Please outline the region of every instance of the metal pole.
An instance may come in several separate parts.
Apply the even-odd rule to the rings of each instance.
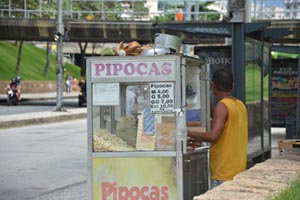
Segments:
[[[70,14],[72,20],[73,18],[73,0],[71,0],[70,3]]]
[[[198,21],[199,19],[199,2],[197,1],[196,0],[195,7],[194,20]]]
[[[63,80],[64,72],[63,68],[62,57],[63,57],[62,52],[63,35],[62,14],[62,0],[58,0],[58,5],[57,24],[57,33],[59,36],[58,40],[57,41],[57,63],[56,67],[57,79],[57,94],[55,111],[63,111],[63,103],[62,105],[63,99],[63,85],[64,87]]]
[[[26,0],[24,2],[24,18],[27,18],[26,14],[27,10],[27,4]]]
[[[256,20],[256,16],[257,12],[256,14],[257,5],[256,1],[258,0],[254,0],[254,10],[253,8],[254,12],[254,15],[253,13],[254,19],[255,20]]]
[[[297,109],[296,126],[296,133],[295,133],[297,138],[299,138],[300,136],[300,118],[299,120],[300,114],[300,90],[299,86],[300,80],[300,56],[299,58],[300,54],[300,48],[298,45],[298,73],[297,71],[298,79],[297,96],[297,101],[296,106],[297,104]]]
[[[184,2],[184,21],[190,21],[191,19],[191,13],[190,15],[191,9],[191,5],[189,0],[185,1]],[[190,53],[190,45],[186,44],[184,44],[183,47],[183,52],[185,55],[189,55]]]
[[[39,16],[41,19],[42,15],[42,5],[41,0],[39,0]]]
[[[244,12],[245,17],[243,18],[245,18],[245,22],[251,22],[251,0],[246,0],[245,5],[244,9],[245,7],[245,14]]]
[[[234,95],[239,99],[244,102],[245,102],[245,51],[244,47],[245,43],[245,38],[244,23],[232,23],[232,73],[233,71],[235,85],[234,90]]]
[[[11,17],[11,0],[9,0],[9,17]]]

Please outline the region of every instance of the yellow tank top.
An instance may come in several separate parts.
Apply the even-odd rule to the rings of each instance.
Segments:
[[[210,149],[210,166],[211,178],[217,180],[232,180],[234,176],[246,169],[247,159],[248,132],[248,117],[246,108],[243,102],[237,99],[223,98],[221,101],[226,107],[228,111],[228,117],[224,129],[219,138],[216,142],[212,143]]]

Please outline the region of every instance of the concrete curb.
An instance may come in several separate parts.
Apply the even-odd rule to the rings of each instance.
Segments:
[[[0,116],[0,129],[6,128],[19,127],[28,125],[32,125],[49,123],[79,119],[83,119],[87,117],[87,115],[86,108],[79,108],[77,109],[72,109],[65,111],[51,111],[32,113],[20,114],[14,115]]]
[[[21,101],[24,100],[39,100],[52,99],[56,99],[56,92],[50,92],[46,93],[21,93]],[[79,92],[75,92],[69,93],[63,92],[63,98],[78,98]],[[7,94],[0,94],[0,99],[5,100],[6,100],[7,96]]]
[[[199,196],[196,196],[192,199],[197,200],[219,200],[230,199],[247,200],[251,199],[255,200],[259,200],[274,199],[270,197],[275,197],[283,190],[288,187],[291,182],[299,177],[300,173],[300,149],[286,149],[283,153],[273,158],[257,164],[251,168],[235,176],[233,180],[224,182],[224,183],[211,190],[209,190],[205,193]]]

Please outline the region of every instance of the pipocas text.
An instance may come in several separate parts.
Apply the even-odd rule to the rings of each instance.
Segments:
[[[110,199],[117,200],[169,200],[168,187],[169,186],[164,186],[160,187],[156,186],[144,186],[140,187],[136,186],[129,187],[125,186],[117,186],[117,182],[102,182],[102,200],[106,200]]]
[[[151,62],[142,62],[140,63],[116,63],[94,64],[95,69],[94,74],[94,76],[147,76],[157,76],[170,75],[172,72],[172,64],[169,62],[157,62],[159,63]]]

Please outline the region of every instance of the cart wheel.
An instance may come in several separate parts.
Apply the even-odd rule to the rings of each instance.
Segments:
[[[7,104],[9,107],[12,103],[12,100],[9,98],[7,98]]]

